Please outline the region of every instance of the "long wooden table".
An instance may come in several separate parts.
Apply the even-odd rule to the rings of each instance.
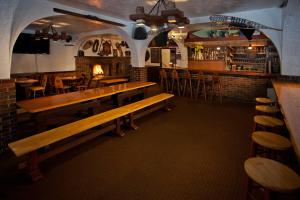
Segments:
[[[275,90],[277,96],[278,102],[281,108],[283,114],[285,118],[285,121],[290,133],[291,142],[292,142],[295,152],[298,158],[299,163],[300,161],[300,83],[295,83],[280,81],[273,81],[273,86]]]
[[[17,102],[17,105],[22,108],[28,112],[32,114],[50,110],[53,109],[71,105],[91,100],[99,99],[100,98],[109,96],[128,91],[134,90],[151,86],[157,84],[153,82],[130,82],[128,83],[120,84],[106,87],[91,89],[80,91],[73,92],[62,94],[50,96]]]

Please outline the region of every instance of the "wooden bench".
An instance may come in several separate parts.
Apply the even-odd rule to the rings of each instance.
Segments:
[[[16,156],[19,157],[26,155],[28,156],[25,167],[26,171],[31,177],[33,181],[35,181],[43,177],[39,169],[39,162],[59,153],[91,139],[111,130],[115,129],[115,131],[118,135],[123,136],[124,134],[121,130],[121,117],[129,115],[130,123],[129,125],[136,130],[137,127],[134,123],[134,117],[133,113],[140,110],[162,102],[164,103],[162,107],[167,107],[168,105],[167,101],[175,95],[164,93],[162,93],[157,95],[117,108],[68,124],[31,136],[8,144],[9,148],[13,151]],[[38,153],[38,150],[44,147],[47,147],[52,144],[56,143],[65,139],[79,134],[94,127],[108,123],[109,121],[114,121],[116,122],[112,125],[102,129],[92,136],[88,135],[83,139],[72,144],[65,144],[66,147],[55,148],[51,151],[41,154]]]

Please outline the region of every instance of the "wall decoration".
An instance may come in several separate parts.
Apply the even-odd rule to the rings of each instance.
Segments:
[[[126,57],[130,57],[131,55],[131,51],[127,51],[129,50],[125,51],[125,55]]]
[[[99,41],[97,38],[94,42],[92,50],[95,54],[98,50],[99,46]]]
[[[118,57],[118,50],[117,49],[113,49],[113,55],[114,57]]]
[[[83,50],[87,50],[88,49],[93,45],[93,41],[89,40],[86,42],[85,43],[82,48]]]

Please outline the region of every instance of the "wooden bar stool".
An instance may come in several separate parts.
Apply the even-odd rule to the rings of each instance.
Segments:
[[[262,130],[267,131],[268,129],[272,131],[272,132],[276,132],[275,129],[278,128],[282,127],[284,125],[284,121],[280,119],[274,117],[263,115],[255,115],[254,118],[254,122],[253,133],[255,130],[256,132],[259,126]]]
[[[275,106],[263,105],[256,105],[255,108],[256,112],[260,112],[266,114],[275,116],[278,113],[280,113],[280,109]]]
[[[165,70],[166,69],[162,69],[161,71],[160,69],[160,83],[161,87],[165,89],[166,92],[168,92],[168,84],[169,86],[167,74]]]
[[[295,192],[300,189],[300,176],[295,172],[291,169],[285,165],[273,160],[259,157],[254,157],[256,158],[251,158],[247,159],[244,163],[244,168],[247,175],[245,184],[246,188],[246,199],[254,199],[254,195],[252,192],[254,187],[254,183],[258,184],[259,187],[263,189],[264,193],[264,200],[268,200],[272,199],[273,195],[277,193],[286,194]]]
[[[177,92],[180,97],[180,82],[178,72],[174,69],[171,74],[172,83],[171,84],[171,92],[174,93],[174,88],[176,87]]]
[[[262,104],[267,105],[265,104],[270,105],[274,103],[274,102],[271,98],[259,97],[258,97],[254,100],[256,100],[256,103],[257,105]]]
[[[183,80],[183,96],[185,96],[187,84],[188,83],[190,95],[191,98],[193,98],[193,93],[192,80],[190,72],[187,70],[185,70]]]
[[[286,138],[280,135],[271,132],[261,131],[257,131],[252,133],[251,138],[252,138],[249,157],[257,156],[258,155],[269,158],[277,160],[288,158],[288,155],[284,156],[284,153],[288,153],[292,146],[291,142]],[[262,149],[262,153],[258,153],[258,148]],[[283,157],[279,156],[283,155]]]
[[[213,99],[213,96],[219,96],[220,102],[221,104],[222,102],[223,92],[222,81],[221,77],[217,76],[214,75],[212,78],[211,99]]]
[[[201,89],[204,95],[205,102],[207,98],[206,83],[206,79],[203,72],[199,72],[197,75],[196,82],[196,88],[195,97],[197,100],[200,90]]]

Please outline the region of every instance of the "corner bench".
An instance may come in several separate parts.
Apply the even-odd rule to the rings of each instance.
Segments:
[[[43,177],[39,169],[39,162],[59,153],[98,136],[99,135],[110,130],[116,129],[114,130],[118,135],[123,136],[124,134],[121,130],[121,117],[129,115],[130,122],[130,126],[135,129],[138,127],[134,124],[134,112],[162,102],[164,103],[163,107],[167,107],[167,101],[175,95],[172,94],[162,93],[157,95],[114,109],[77,121],[40,133],[17,141],[8,144],[8,146],[18,158],[27,154],[28,156],[25,168],[27,172],[31,177],[33,181],[35,181]],[[75,145],[70,145],[66,148],[58,148],[58,150],[54,150],[43,154],[39,154],[38,150],[42,148],[58,142],[70,137],[80,134],[82,132],[111,121],[115,121],[115,125],[113,125],[107,128],[103,128],[103,130],[93,136],[87,135],[83,142],[75,142]]]

